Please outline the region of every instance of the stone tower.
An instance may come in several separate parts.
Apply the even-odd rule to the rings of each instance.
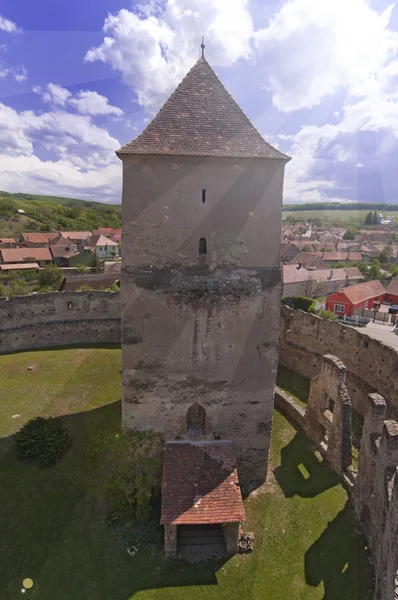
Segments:
[[[277,366],[279,309],[281,288],[279,249],[284,167],[289,158],[267,143],[224,87],[204,57],[201,56],[152,121],[138,137],[117,151],[123,163],[122,225],[123,229],[122,296],[123,415],[124,427],[160,431],[166,440],[232,440],[241,482],[249,488],[265,481],[272,420],[274,387]]]

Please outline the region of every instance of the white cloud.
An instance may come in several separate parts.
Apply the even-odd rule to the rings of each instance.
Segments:
[[[273,96],[273,103],[280,111],[289,111],[312,107],[320,103],[325,97],[338,91],[343,88],[353,95],[363,95],[368,93],[369,81],[373,79],[398,50],[398,35],[388,27],[393,5],[380,14],[371,8],[366,0],[335,0],[331,2],[321,2],[317,0],[289,0],[270,21],[268,27],[255,33],[256,44],[259,51],[267,60],[267,65]]]
[[[0,30],[10,33],[17,33],[20,31],[19,29],[14,22],[11,21],[0,15]]]
[[[181,80],[199,54],[200,34],[204,34],[211,48],[211,60],[213,65],[230,66],[240,58],[249,58],[251,54],[251,41],[253,34],[253,24],[248,9],[248,0],[231,0],[227,2],[216,0],[192,0],[188,3],[184,0],[168,0],[162,9],[158,2],[151,3],[149,7],[138,15],[125,9],[107,17],[103,28],[106,35],[102,43],[98,47],[90,49],[84,59],[90,62],[99,60],[107,63],[123,74],[124,81],[135,89],[140,104],[150,110],[156,109]]]
[[[50,83],[43,89],[38,86],[34,87],[33,91],[37,93],[41,93],[43,100],[48,103],[59,106],[65,106],[66,102],[72,95],[68,90],[54,83]]]
[[[77,109],[80,113],[92,115],[92,116],[107,115],[122,116],[124,113],[120,108],[110,105],[108,99],[94,91],[80,91],[75,98],[70,99],[69,104]]]
[[[107,115],[111,115],[119,117],[124,114],[122,109],[111,105],[106,97],[94,91],[83,90],[78,92],[74,97],[69,90],[57,84],[50,83],[43,88],[39,86],[33,87],[33,92],[41,94],[43,100],[51,105],[66,107],[67,105],[75,108],[80,113],[93,116]]]
[[[0,61],[0,78],[5,78],[11,76],[14,80],[18,82],[24,82],[27,78],[27,71],[24,66],[15,67],[13,66],[8,66],[2,61]]]
[[[100,169],[94,168],[84,172],[78,169],[71,163],[66,160],[56,160],[42,161],[36,155],[15,157],[5,156],[0,156],[1,171],[0,176],[0,184],[1,188],[11,192],[25,192],[49,195],[62,195],[97,201],[120,202],[121,170],[119,165],[112,164]]]
[[[57,108],[38,115],[32,111],[17,111],[0,103],[0,188],[10,191],[33,191],[45,194],[62,194],[94,199],[116,201],[120,199],[121,170],[119,161],[113,152],[121,145],[118,140],[110,136],[107,130],[94,125],[88,115],[69,114],[65,110]],[[52,159],[44,160],[39,159],[40,150],[48,152]]]

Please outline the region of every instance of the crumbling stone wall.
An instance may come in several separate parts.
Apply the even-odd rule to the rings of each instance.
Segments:
[[[91,292],[55,292],[16,297],[9,299],[0,299],[0,354],[8,353],[35,348],[55,347],[60,345],[94,343],[120,343],[120,295],[116,293],[95,291]]]
[[[304,428],[310,438],[314,440],[322,451],[333,468],[339,475],[343,475],[352,462],[351,439],[351,403],[345,383],[346,371],[345,365],[334,355],[326,355],[322,357],[320,374],[312,379],[306,412],[304,420]]]
[[[279,335],[279,363],[307,377],[312,378],[320,373],[322,355],[331,354],[339,357],[347,368],[345,383],[354,409],[363,416],[365,412],[368,393],[379,392],[387,401],[387,414],[396,419],[398,415],[398,354],[394,349],[377,340],[371,338],[352,328],[297,310],[282,306]]]
[[[387,406],[383,397],[376,393],[368,395],[366,407],[363,434],[361,443],[358,474],[351,494],[354,508],[368,539],[373,554],[375,566],[375,600],[395,600],[398,595],[398,583],[396,579],[398,574],[398,421],[386,419],[387,411]]]

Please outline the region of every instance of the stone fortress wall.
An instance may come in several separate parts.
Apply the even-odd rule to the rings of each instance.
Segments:
[[[27,296],[17,296],[10,299],[0,299],[0,355],[30,349],[52,347],[75,344],[104,343],[120,343],[120,294],[100,291],[88,292],[52,292],[44,294],[34,294]]]
[[[284,366],[311,379],[321,372],[322,355],[329,354],[337,356],[344,364],[347,370],[345,382],[350,396],[352,406],[360,415],[365,416],[368,393],[379,392],[387,401],[387,413],[389,417],[398,418],[398,351],[352,328],[297,310],[283,306],[281,310],[279,341],[279,364]]]
[[[364,417],[366,410],[366,400],[369,393],[378,392],[386,399],[389,416],[398,417],[398,379],[395,375],[398,371],[398,353],[393,349],[351,328],[296,310],[283,306],[281,312],[279,343],[279,363],[311,379],[320,373],[322,356],[326,354],[337,355],[347,368],[346,383],[353,408]],[[72,344],[105,343],[120,343],[120,293],[90,291],[86,292],[53,292],[0,300],[0,354],[11,353],[16,351]]]

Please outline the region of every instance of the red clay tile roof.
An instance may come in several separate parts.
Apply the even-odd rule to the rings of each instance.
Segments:
[[[325,252],[322,259],[329,261],[342,261],[344,262],[348,260],[351,261],[362,261],[362,254],[359,252],[350,252],[350,254],[347,252]]]
[[[291,159],[267,143],[223,85],[206,60],[202,56],[191,69],[154,118],[140,135],[115,152],[119,156],[126,154],[143,154],[166,155],[266,158],[281,159],[287,161]]]
[[[352,303],[352,304],[356,304],[366,300],[386,293],[385,289],[379,280],[374,280],[372,281],[366,282],[347,287],[341,290]]]
[[[39,269],[40,268],[38,264],[36,263],[17,263],[15,264],[0,264],[0,270],[4,271],[13,270]]]
[[[53,257],[57,258],[70,256],[71,253],[74,254],[77,248],[75,244],[69,240],[69,244],[67,245],[60,245],[50,246],[50,249]]]
[[[55,232],[35,233],[31,233],[27,232],[29,233],[22,233],[21,236],[23,240],[24,241],[34,243],[39,243],[48,244],[50,239],[51,239],[55,238],[59,236],[59,233]]]
[[[387,291],[388,294],[397,295],[398,295],[398,278],[393,278],[395,279],[392,279],[388,286],[386,291]]]
[[[12,238],[0,238],[0,244],[11,243],[16,243],[16,241]]]
[[[36,261],[52,261],[52,256],[49,248],[45,247],[31,247],[27,248],[14,248],[0,249],[0,253],[2,257],[2,261],[5,263],[11,263],[22,262],[28,258],[32,258]]]
[[[238,477],[232,442],[225,440],[206,442],[166,442],[164,453],[163,466],[161,524],[206,524],[245,521],[245,512],[240,489],[238,485]]]
[[[63,231],[59,233],[65,238],[71,239],[74,240],[85,240],[90,236],[92,235],[92,231]]]
[[[306,281],[320,281],[324,282],[331,281],[335,282],[338,281],[345,282],[347,274],[350,279],[363,279],[363,276],[357,267],[351,267],[347,269],[332,269],[328,268],[326,269],[308,270],[304,267],[298,269],[296,264],[287,264],[282,267],[283,284],[298,283]]]

